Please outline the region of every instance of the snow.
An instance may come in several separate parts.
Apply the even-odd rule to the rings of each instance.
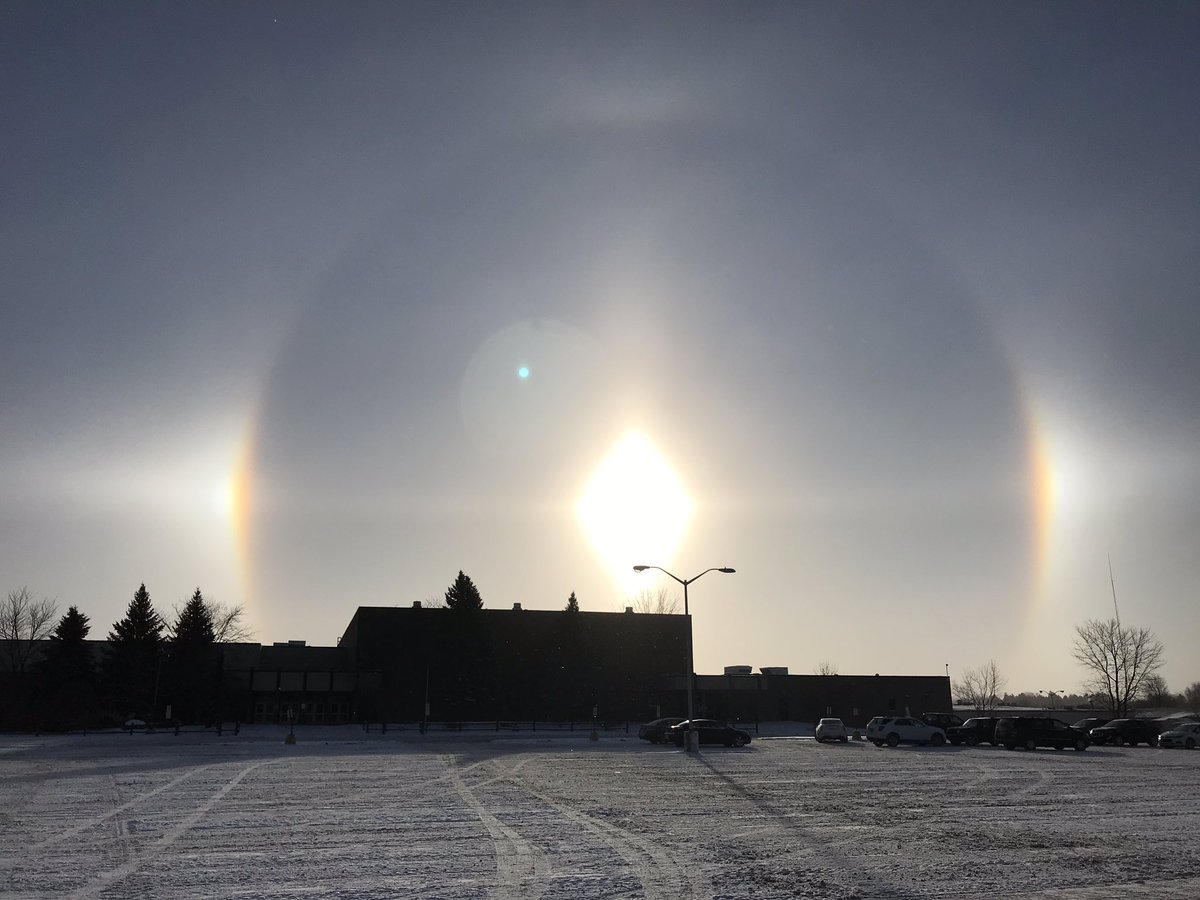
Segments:
[[[366,734],[354,727],[298,728],[296,745],[284,744],[284,730],[255,726],[238,734],[100,734],[59,737],[0,736],[0,897],[511,898],[629,897],[708,898],[1047,896],[1079,898],[1200,897],[1200,752],[1139,748],[1023,752],[986,747],[880,748],[860,742],[824,745],[778,728],[743,749],[705,748],[697,757],[609,731],[592,743],[586,733]]]

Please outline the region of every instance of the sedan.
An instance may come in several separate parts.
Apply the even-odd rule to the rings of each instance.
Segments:
[[[654,744],[664,743],[668,738],[667,733],[670,727],[684,721],[681,717],[663,717],[641,725],[638,731],[638,737]]]
[[[835,741],[848,742],[848,734],[844,722],[839,718],[820,718],[815,730],[815,738],[817,742]]]
[[[1173,726],[1158,736],[1158,746],[1165,748],[1173,748],[1180,747],[1191,750],[1200,744],[1200,723],[1194,722],[1185,722]]]
[[[686,733],[695,729],[701,744],[718,744],[726,746],[740,747],[751,743],[751,737],[748,732],[735,728],[724,722],[710,719],[696,719],[683,721],[670,727],[666,738],[680,747],[684,746]]]

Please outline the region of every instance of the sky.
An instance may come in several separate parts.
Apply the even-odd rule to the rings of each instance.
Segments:
[[[685,579],[720,565],[687,589],[699,673],[734,665],[953,676],[994,659],[1013,690],[1078,690],[1085,674],[1071,654],[1076,624],[1113,614],[1162,638],[1171,689],[1200,680],[1200,165],[1200,8],[1191,3],[514,3],[308,3],[102,4],[6,2],[0,12],[0,585],[79,607],[103,638],[143,582],[164,615],[200,588],[209,600],[243,605],[258,640],[335,644],[357,607],[438,599],[462,569],[491,608],[562,609],[572,591],[585,611],[621,611],[640,592],[683,589],[649,564]]]

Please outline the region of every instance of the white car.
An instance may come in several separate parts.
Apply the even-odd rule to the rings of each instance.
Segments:
[[[1200,742],[1200,723],[1194,722],[1184,722],[1173,726],[1168,730],[1161,733],[1158,738],[1158,746],[1165,748],[1181,747],[1187,749],[1194,749]]]
[[[892,748],[903,742],[925,745],[940,746],[946,742],[946,735],[942,728],[928,724],[916,718],[905,716],[874,717],[866,726],[866,738],[879,746],[886,744]]]
[[[820,718],[815,730],[815,738],[818,742],[835,741],[848,742],[848,735],[846,727],[841,718]]]

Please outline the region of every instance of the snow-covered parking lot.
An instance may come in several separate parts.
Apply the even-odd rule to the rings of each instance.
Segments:
[[[1200,753],[1139,748],[1023,752],[989,748],[879,748],[863,743],[822,745],[806,738],[760,738],[745,749],[706,748],[698,757],[615,734],[590,743],[584,735],[366,735],[354,728],[299,731],[296,745],[284,745],[282,731],[264,728],[229,735],[120,734],[59,737],[0,736],[0,897],[379,897],[518,898],[593,897],[708,898],[1052,896],[1102,898],[1126,896],[1200,897]]]

